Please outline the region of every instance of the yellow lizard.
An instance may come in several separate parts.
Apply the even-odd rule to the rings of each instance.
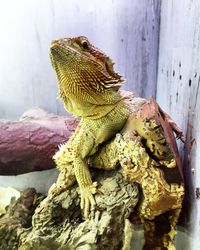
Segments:
[[[74,175],[80,187],[81,199],[81,208],[83,209],[85,217],[88,217],[90,210],[94,208],[95,204],[94,194],[96,193],[96,188],[97,184],[92,182],[91,176],[87,164],[87,158],[95,153],[100,145],[114,136],[124,125],[131,111],[130,107],[125,102],[126,97],[121,95],[119,89],[124,81],[120,75],[114,71],[112,60],[102,52],[91,44],[86,37],[80,36],[81,37],[61,39],[53,41],[50,48],[50,58],[57,77],[59,88],[59,95],[62,100],[67,111],[77,117],[81,117],[80,124],[71,139],[64,145],[60,149],[54,158],[58,169],[66,172],[65,178],[67,179],[65,182],[66,187],[70,186],[74,181]],[[69,165],[66,167],[66,158]],[[69,170],[72,164],[73,169]]]

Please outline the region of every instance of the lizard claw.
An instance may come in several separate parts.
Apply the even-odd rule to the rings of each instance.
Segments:
[[[97,182],[93,182],[93,183],[90,187],[92,194],[96,194],[97,193],[97,189],[98,183]]]
[[[185,139],[182,131],[181,132],[177,132],[176,135],[176,139],[180,140],[184,143],[185,143]]]
[[[81,193],[81,208],[83,211],[85,219],[86,218],[88,218],[91,211],[93,211],[95,208],[96,202],[94,197],[94,193],[95,195],[97,191],[96,186],[97,188],[97,184],[95,181],[93,184],[89,186],[83,187],[80,189]]]

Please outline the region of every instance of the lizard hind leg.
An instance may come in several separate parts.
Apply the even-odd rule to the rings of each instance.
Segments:
[[[74,171],[73,162],[73,157],[72,153],[73,151],[71,146],[74,139],[79,132],[80,128],[80,124],[79,124],[76,129],[74,133],[70,138],[67,143],[63,144],[59,146],[59,149],[53,157],[54,160],[56,164],[57,169],[60,171],[57,181],[52,186],[49,191],[49,194],[53,195],[57,195],[64,191],[75,183],[76,179]]]
[[[62,192],[66,190],[68,188],[72,186],[76,181],[76,179],[73,166],[72,163],[67,163],[66,162],[65,167],[62,165],[57,165],[60,172],[57,179],[56,183],[53,184],[49,191],[49,194],[54,195],[52,196],[58,195]],[[58,159],[60,158],[54,158],[56,163],[57,162],[59,161]]]

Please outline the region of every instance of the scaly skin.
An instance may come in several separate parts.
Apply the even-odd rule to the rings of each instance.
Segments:
[[[81,199],[81,206],[85,217],[88,217],[90,209],[94,209],[95,203],[94,195],[96,191],[97,184],[92,182],[91,176],[88,168],[87,159],[96,152],[101,144],[110,139],[123,127],[130,113],[130,109],[125,102],[126,97],[121,96],[119,90],[124,81],[113,69],[113,64],[110,58],[91,44],[86,37],[75,37],[77,38],[62,39],[53,41],[50,48],[50,58],[57,77],[59,88],[59,95],[63,100],[66,110],[75,116],[81,117],[81,122],[71,139],[64,145],[60,149],[54,158],[58,168],[63,173],[62,180],[58,181],[66,188],[73,184],[76,179],[80,187]]]

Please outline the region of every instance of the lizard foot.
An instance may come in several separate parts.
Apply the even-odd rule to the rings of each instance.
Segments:
[[[58,195],[74,184],[75,180],[75,175],[71,174],[69,174],[66,170],[62,170],[59,174],[58,178],[56,182],[56,183],[53,184],[49,190],[49,195],[54,196]]]
[[[90,213],[90,211],[94,210],[96,203],[94,198],[94,194],[98,193],[97,192],[97,182],[93,182],[92,185],[80,188],[81,196],[81,208],[83,211],[85,219],[86,218],[88,218]]]

